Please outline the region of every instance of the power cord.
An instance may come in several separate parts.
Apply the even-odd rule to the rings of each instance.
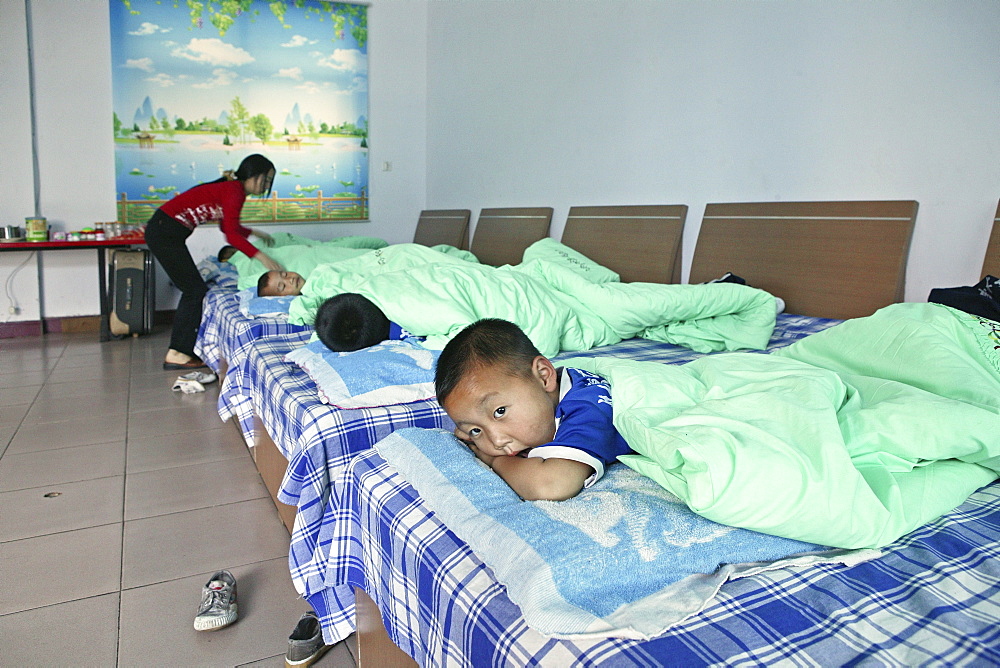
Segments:
[[[4,322],[9,322],[11,316],[19,314],[21,310],[11,289],[12,283],[15,276],[34,255],[38,251],[31,251],[21,263],[11,271],[5,282],[5,293],[9,304],[8,311],[8,315]]]

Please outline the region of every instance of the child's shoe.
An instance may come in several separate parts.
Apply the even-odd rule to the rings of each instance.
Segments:
[[[311,665],[320,659],[331,646],[324,643],[321,626],[315,612],[311,610],[303,614],[289,638],[285,661],[286,668],[302,668]]]
[[[198,613],[194,621],[194,630],[199,631],[212,631],[220,629],[236,621],[237,617],[237,585],[234,577],[228,570],[222,570],[215,573],[203,588],[201,602]]]

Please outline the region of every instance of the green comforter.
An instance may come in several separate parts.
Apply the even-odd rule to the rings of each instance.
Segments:
[[[683,345],[701,351],[765,348],[775,323],[775,300],[767,292],[729,283],[702,285],[664,285],[607,281],[596,284],[580,273],[577,261],[570,257],[565,262],[537,257],[517,266],[489,267],[442,256],[414,255],[410,249],[394,246],[316,270],[290,309],[289,322],[309,325],[314,319],[316,310],[326,298],[344,292],[362,293],[378,305],[388,318],[414,334],[427,337],[426,346],[438,349],[468,324],[485,317],[505,318],[521,326],[543,354],[551,357],[562,350],[579,351],[637,336]]]
[[[377,238],[357,236],[340,237],[324,242],[309,239],[288,233],[275,233],[272,237],[275,242],[274,246],[268,247],[259,239],[254,239],[253,244],[283,266],[286,270],[295,272],[307,278],[317,266],[350,258],[387,246],[387,242]],[[238,251],[229,261],[238,271],[238,289],[243,289],[256,286],[260,276],[266,272],[264,265],[257,260],[250,258]]]
[[[973,491],[995,479],[1000,466],[1000,342],[997,324],[935,304],[896,304],[865,318],[848,321],[769,355],[732,354],[705,357],[681,366],[608,359],[575,359],[566,363],[606,375],[612,385],[616,425],[636,453],[621,460],[684,499],[692,510],[717,522],[809,542],[845,548],[880,547],[961,504]]]

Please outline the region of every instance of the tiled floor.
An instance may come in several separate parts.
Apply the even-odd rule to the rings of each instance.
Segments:
[[[162,371],[161,361],[169,339],[162,327],[151,335],[100,344],[93,333],[0,340],[0,666],[283,666],[288,634],[309,604],[297,597],[286,568],[289,538],[236,428],[220,421],[216,412],[217,382],[202,394],[186,395],[170,391],[179,372]],[[240,621],[218,632],[200,633],[191,628],[203,585],[213,571],[231,569],[238,581]],[[354,667],[351,640],[334,647],[316,666]]]

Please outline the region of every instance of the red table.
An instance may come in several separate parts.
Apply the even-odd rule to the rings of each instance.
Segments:
[[[105,273],[106,261],[105,249],[126,249],[145,244],[144,237],[137,235],[131,235],[100,241],[80,241],[4,242],[0,243],[0,251],[39,251],[36,258],[39,292],[39,314],[42,334],[46,333],[46,325],[44,313],[44,299],[42,277],[41,251],[73,250],[94,249],[98,250],[99,294],[101,323],[100,328],[100,338],[102,342],[110,339],[110,317],[109,274]]]

